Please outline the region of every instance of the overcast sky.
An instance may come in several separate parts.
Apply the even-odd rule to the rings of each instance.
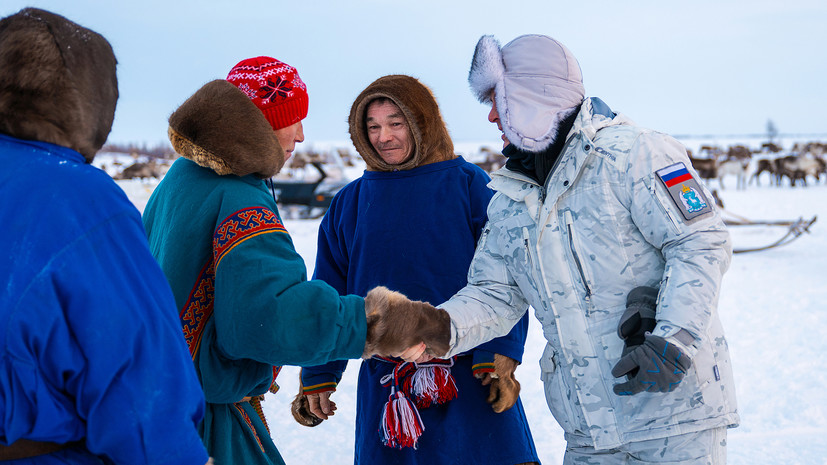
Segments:
[[[429,0],[408,1],[354,0],[285,1],[218,0],[1,0],[0,16],[10,15],[29,5],[50,10],[106,36],[118,57],[120,96],[110,142],[165,143],[168,114],[205,83],[225,76],[240,59],[267,54],[296,67],[309,88],[310,114],[304,121],[306,141],[348,141],[346,118],[353,100],[371,81],[385,74],[410,74],[433,89],[454,140],[460,142],[499,140],[499,132],[486,119],[488,108],[474,100],[467,83],[467,74],[476,42],[482,34],[493,34],[503,45],[523,33],[547,34],[563,42],[580,61],[587,95],[599,97],[641,125],[675,135],[764,134],[770,119],[782,134],[827,134],[827,124],[821,114],[827,106],[827,3],[823,0],[683,1],[679,2],[598,0],[561,2],[556,0],[471,1]]]

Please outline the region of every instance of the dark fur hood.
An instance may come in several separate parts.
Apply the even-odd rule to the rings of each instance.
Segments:
[[[43,141],[77,150],[89,163],[105,141],[111,129],[118,95],[115,56],[109,43],[102,36],[63,17],[40,9],[28,8],[0,20],[0,132],[21,139]]]
[[[368,86],[356,99],[352,106],[349,118],[349,128],[351,139],[356,149],[366,162],[368,171],[384,171],[407,170],[420,166],[456,158],[452,142],[436,101],[430,89],[412,77],[404,75],[390,75],[379,78]],[[388,97],[400,108],[407,120],[414,139],[414,154],[411,159],[399,165],[390,165],[383,160],[370,143],[365,122],[367,105],[377,97]]]
[[[278,173],[284,164],[285,155],[271,126],[258,108],[242,91],[226,80],[214,80],[201,87],[170,116],[168,135],[174,149],[177,153],[221,175],[234,174],[240,176],[252,174],[260,178],[269,178]]]

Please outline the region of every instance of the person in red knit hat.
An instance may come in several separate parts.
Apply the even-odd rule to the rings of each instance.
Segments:
[[[200,437],[217,465],[268,465],[284,463],[270,435],[260,404],[263,394],[277,390],[275,379],[281,365],[318,365],[334,360],[359,358],[376,346],[382,331],[368,332],[366,309],[373,311],[379,306],[355,295],[340,296],[336,289],[319,280],[308,281],[304,259],[299,256],[278,212],[276,201],[264,182],[277,173],[303,136],[302,120],[308,113],[307,89],[294,68],[268,56],[239,61],[225,78],[208,82],[183,103],[169,118],[169,138],[179,157],[152,194],[142,217],[152,253],[167,277],[179,311],[181,324],[206,400],[204,419],[199,426]],[[415,359],[425,349],[422,345],[409,353],[390,343],[381,346]]]

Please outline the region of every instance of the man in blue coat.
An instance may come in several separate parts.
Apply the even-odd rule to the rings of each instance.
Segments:
[[[0,165],[0,217],[3,257],[0,261],[0,447],[0,461],[31,464],[204,464],[209,459],[195,428],[204,415],[204,399],[179,326],[173,296],[163,274],[150,253],[138,211],[107,174],[89,164],[111,130],[117,98],[116,59],[108,42],[101,36],[62,17],[42,10],[27,9],[0,20]]]
[[[363,176],[347,185],[335,198],[320,227],[315,277],[328,282],[342,294],[364,295],[380,284],[415,299],[436,304],[446,300],[465,285],[468,266],[487,218],[486,209],[493,192],[486,186],[490,179],[484,171],[454,154],[453,145],[431,91],[411,76],[392,75],[377,79],[356,98],[349,117],[351,139],[368,166]],[[362,363],[358,382],[355,458],[356,464],[515,464],[539,461],[522,406],[514,371],[522,357],[528,323],[525,317],[508,334],[454,357],[408,364],[397,358],[375,356]],[[341,378],[346,362],[333,362],[323,366],[305,367],[301,375],[308,410],[319,419],[326,419],[334,412],[330,396]],[[296,416],[300,423],[313,425],[319,422],[306,414]],[[412,418],[411,423],[393,421],[394,413]]]

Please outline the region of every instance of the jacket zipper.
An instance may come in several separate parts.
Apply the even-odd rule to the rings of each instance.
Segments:
[[[557,157],[544,182],[540,187],[540,201],[541,205],[545,203],[545,201],[547,190],[545,187],[550,180],[553,174],[556,170],[564,153],[566,153],[569,147],[578,136],[580,134],[573,134],[566,142]]]
[[[532,259],[530,243],[530,235],[527,226],[522,228],[524,242],[528,264],[531,270],[531,277],[536,282],[538,281],[536,273],[538,271],[535,267]],[[538,284],[543,284],[542,285],[543,290],[545,290],[546,295],[540,297],[544,300],[548,300],[551,294],[547,286],[546,282],[543,278],[542,261],[540,261],[540,278]],[[538,291],[540,291],[540,286],[538,285]],[[539,243],[538,245],[538,251],[539,249]]]
[[[657,304],[656,304],[659,309],[662,306],[666,293],[664,292],[667,288],[671,275],[672,271],[671,267],[667,266],[664,272],[663,276],[659,285],[659,292]]]
[[[530,236],[527,226],[522,228],[523,237],[528,265],[531,271],[531,275],[532,279],[536,280],[536,274],[534,265],[531,254],[530,240]]]
[[[649,186],[649,190],[655,202],[670,221],[674,229],[675,234],[680,234],[680,228],[677,222],[674,218],[669,209],[664,206],[657,194],[655,185],[657,181],[653,181]]]
[[[586,295],[585,297],[587,302],[589,303],[592,292],[589,285],[578,253],[577,252],[574,241],[572,224],[573,220],[570,211],[566,211],[565,214],[566,224],[568,235],[568,242],[580,277],[584,286]]]

